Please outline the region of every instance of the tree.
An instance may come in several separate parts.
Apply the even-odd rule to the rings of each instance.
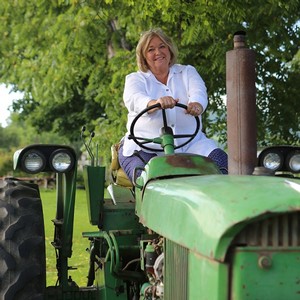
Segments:
[[[125,75],[136,70],[135,55],[135,47],[141,32],[152,27],[161,27],[172,36],[180,51],[179,61],[184,64],[191,64],[196,67],[206,82],[210,100],[210,105],[204,119],[208,135],[218,137],[221,142],[226,142],[226,109],[222,98],[225,94],[225,53],[232,48],[233,32],[241,29],[246,31],[248,46],[257,52],[257,103],[258,109],[259,143],[299,143],[299,112],[294,109],[300,90],[300,86],[294,83],[300,71],[296,66],[299,35],[299,18],[300,4],[298,0],[285,2],[273,0],[269,1],[239,0],[234,1],[180,0],[135,1],[129,0],[45,1],[41,0],[33,1],[19,0],[17,1],[1,1],[0,6],[1,19],[0,26],[1,41],[0,50],[1,55],[0,76],[2,82],[14,85],[15,89],[24,92],[24,100],[14,103],[15,110],[21,112],[21,116],[30,120],[33,125],[41,131],[54,130],[73,139],[77,138],[80,127],[86,123],[91,130],[95,129],[100,137],[101,149],[109,149],[113,141],[118,141],[125,131],[126,113],[122,100],[122,95]],[[207,116],[212,112],[219,118],[211,120]]]

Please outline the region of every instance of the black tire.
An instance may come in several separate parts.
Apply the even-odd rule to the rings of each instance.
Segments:
[[[36,185],[12,179],[0,180],[0,300],[33,300],[43,299],[43,295],[46,287],[46,270],[45,247],[45,239],[42,206],[38,186]]]

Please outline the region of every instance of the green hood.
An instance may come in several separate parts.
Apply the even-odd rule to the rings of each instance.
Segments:
[[[291,181],[284,178],[257,176],[240,176],[211,175],[207,176],[197,176],[151,181],[147,185],[144,191],[144,196],[138,214],[142,223],[156,232],[169,239],[202,255],[223,261],[232,239],[249,223],[256,219],[262,218],[269,214],[295,211],[300,210],[300,181]]]

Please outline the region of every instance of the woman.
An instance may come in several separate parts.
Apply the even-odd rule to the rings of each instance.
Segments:
[[[129,132],[131,124],[136,115],[147,107],[159,103],[162,108],[154,108],[142,116],[135,126],[135,135],[139,137],[148,137],[146,138],[158,137],[163,122],[160,109],[166,109],[168,124],[173,130],[174,134],[189,134],[194,132],[195,128],[195,116],[201,116],[208,104],[206,89],[204,82],[194,67],[176,64],[177,52],[172,40],[160,29],[153,29],[144,33],[141,37],[137,46],[136,51],[137,63],[139,70],[126,76],[123,98],[128,111],[127,133],[123,139],[118,153],[120,165],[131,180],[133,175],[134,168],[138,166],[142,167],[153,157],[162,153],[160,152],[152,152],[142,149],[133,141],[128,139]],[[202,124],[201,123],[200,130],[194,139],[186,145],[175,150],[178,153],[182,152],[199,154],[210,158],[217,164],[223,174],[227,174],[227,154],[216,145],[215,141],[208,139],[202,131]],[[175,106],[177,102],[187,105],[187,111]],[[160,145],[147,144],[147,146],[158,149]],[[181,145],[185,139],[178,139],[174,142]]]

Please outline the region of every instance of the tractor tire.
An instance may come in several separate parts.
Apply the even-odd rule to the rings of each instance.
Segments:
[[[46,265],[44,225],[42,207],[39,190],[37,185],[12,179],[0,180],[0,300],[38,300],[42,299],[46,288]]]

